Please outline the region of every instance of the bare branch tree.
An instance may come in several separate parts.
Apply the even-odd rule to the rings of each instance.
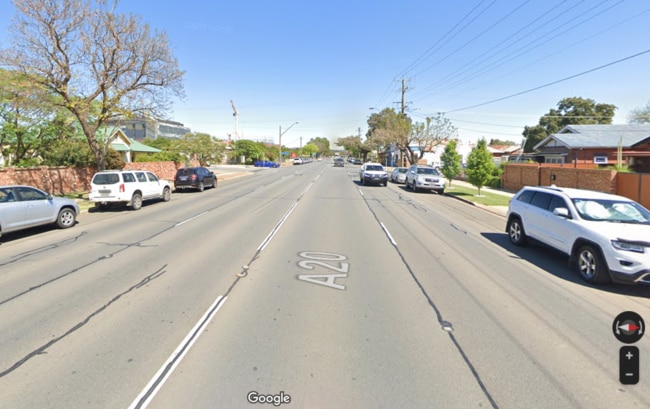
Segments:
[[[98,168],[104,170],[107,139],[100,130],[109,120],[130,115],[146,115],[161,116],[170,109],[172,97],[182,98],[184,94],[182,79],[184,72],[179,69],[178,62],[171,52],[168,39],[164,32],[151,32],[149,26],[136,16],[116,13],[117,0],[12,0],[17,12],[12,25],[13,48],[2,53],[0,64],[30,75],[41,85],[60,98],[58,103],[76,117],[96,159]]]

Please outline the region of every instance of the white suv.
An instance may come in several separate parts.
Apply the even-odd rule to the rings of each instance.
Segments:
[[[365,185],[374,184],[382,185],[386,187],[388,183],[388,175],[384,168],[381,164],[377,163],[366,163],[361,166],[359,173],[360,179],[361,184]]]
[[[112,170],[98,172],[94,175],[91,181],[91,190],[89,194],[89,200],[95,202],[95,206],[100,209],[109,209],[113,203],[120,203],[129,205],[135,210],[139,210],[142,206],[143,200],[155,199],[159,199],[166,202],[170,200],[171,196],[171,186],[169,182],[159,178],[151,172],[138,170]]]
[[[445,189],[446,183],[445,178],[440,174],[438,170],[430,166],[416,165],[411,165],[406,174],[405,182],[406,187],[410,187],[415,192],[419,190],[434,190],[439,194],[443,194]]]
[[[516,245],[524,245],[530,237],[570,256],[570,263],[584,280],[591,283],[605,283],[610,281],[635,284],[650,284],[650,212],[639,204],[627,198],[595,191],[552,187],[525,187],[516,194],[510,202],[507,217],[506,231],[512,243]]]

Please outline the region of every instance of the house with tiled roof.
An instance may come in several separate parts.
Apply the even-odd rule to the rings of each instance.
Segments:
[[[638,172],[650,172],[650,124],[630,124],[620,125],[612,124],[610,125],[568,125],[561,129],[558,133],[550,135],[535,145],[536,155],[543,163],[562,163],[567,164],[576,163],[580,164],[587,163],[604,166],[617,164],[620,148],[622,162]]]

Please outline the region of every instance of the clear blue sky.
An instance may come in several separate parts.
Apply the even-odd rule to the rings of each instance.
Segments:
[[[650,3],[646,0],[485,0],[443,1],[427,0],[375,1],[333,0],[318,2],[300,0],[180,1],[122,0],[119,9],[139,15],[154,28],[166,31],[185,76],[186,100],[177,102],[169,118],[184,123],[196,132],[205,132],[222,139],[235,130],[230,100],[239,108],[239,135],[251,139],[267,138],[277,142],[278,128],[300,122],[282,136],[284,145],[295,146],[319,135],[331,139],[366,132],[366,121],[373,108],[398,107],[402,77],[406,80],[408,112],[417,122],[437,112],[446,112],[463,140],[475,141],[481,136],[519,141],[524,125],[533,125],[563,98],[577,96],[618,106],[614,123],[626,123],[629,110],[645,106],[650,100],[650,53],[544,88],[490,104],[467,108],[554,82],[650,50]],[[14,7],[6,1],[0,3],[0,47],[6,46],[7,30]]]

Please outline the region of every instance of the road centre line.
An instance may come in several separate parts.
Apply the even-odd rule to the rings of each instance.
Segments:
[[[393,246],[397,247],[397,244],[386,227],[383,223],[384,222],[380,222],[379,221],[380,225],[385,232]]]
[[[173,226],[176,227],[177,227],[189,222],[198,218],[208,213],[208,210],[197,215],[185,220],[178,223]]]
[[[145,387],[130,405],[128,409],[139,409],[146,408],[169,377],[202,333],[205,328],[228,298],[220,295],[208,309],[196,324]]]

